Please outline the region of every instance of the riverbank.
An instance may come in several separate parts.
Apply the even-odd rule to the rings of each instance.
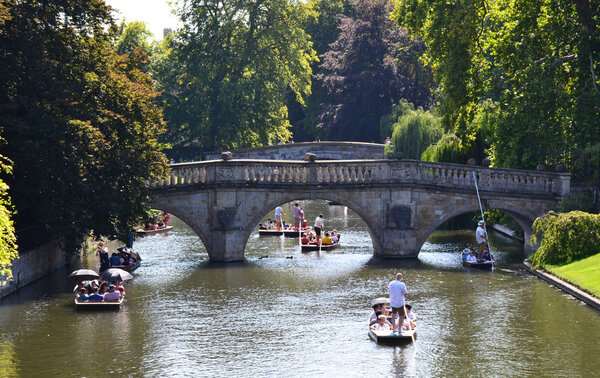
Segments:
[[[531,273],[600,311],[600,254],[568,264],[561,266],[545,266],[543,270],[533,269],[529,260],[524,260],[524,266],[527,271]]]

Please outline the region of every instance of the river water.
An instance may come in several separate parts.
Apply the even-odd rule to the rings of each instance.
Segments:
[[[371,240],[363,220],[347,208],[314,201],[303,206],[310,220],[321,210],[325,215],[327,229],[336,228],[342,233],[342,245],[335,252],[302,254],[295,238],[250,236],[244,263],[210,264],[201,241],[185,224],[175,219],[173,232],[138,239],[134,246],[144,259],[133,280],[127,283],[127,299],[119,312],[78,312],[73,308],[71,286],[65,282],[66,271],[59,272],[0,301],[0,376],[54,377],[139,376],[322,376],[335,374],[341,376],[594,376],[600,374],[600,314],[543,282],[524,273],[521,267],[522,247],[496,238],[491,239],[499,269],[493,272],[468,271],[461,267],[457,251],[473,241],[473,232],[434,232],[416,260],[373,260]],[[417,343],[400,346],[378,345],[368,339],[366,322],[370,312],[369,299],[387,294],[387,285],[397,271],[403,272],[409,292],[408,299],[419,319]],[[289,204],[283,210],[291,215]]]

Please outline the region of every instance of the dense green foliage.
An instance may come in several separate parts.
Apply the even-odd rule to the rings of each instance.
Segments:
[[[161,110],[155,104],[156,93],[151,80],[140,68],[147,59],[141,54],[118,55],[114,50],[117,29],[110,15],[110,8],[101,1],[50,0],[46,1],[7,2],[11,18],[0,27],[0,74],[4,78],[0,83],[0,125],[7,143],[0,151],[14,162],[14,176],[7,178],[17,213],[16,221],[17,227],[36,226],[49,226],[53,232],[65,238],[69,250],[92,228],[97,235],[116,236],[128,233],[144,214],[149,194],[144,182],[165,175],[167,168],[165,158],[158,148],[157,139],[164,129]]]
[[[473,158],[481,159],[482,147],[495,166],[531,169],[541,163],[552,165],[562,162],[576,174],[576,179],[593,180],[598,176],[598,167],[588,167],[577,163],[578,151],[587,151],[593,155],[591,161],[600,161],[600,155],[597,146],[600,141],[600,79],[596,73],[600,62],[600,33],[598,29],[600,18],[600,3],[586,0],[470,0],[455,2],[440,0],[399,0],[392,15],[401,27],[406,27],[412,34],[422,38],[427,46],[425,62],[430,65],[441,87],[438,97],[445,131],[461,141],[452,143],[456,152],[468,150],[476,143]],[[485,119],[477,119],[484,107]],[[448,153],[432,154],[444,159]]]
[[[391,141],[395,151],[401,151],[405,158],[414,159],[420,159],[424,151],[431,145],[436,142],[442,137],[443,131],[441,127],[440,119],[431,113],[420,108],[416,110],[407,110],[397,121],[393,126],[393,133]]]
[[[128,23],[122,22],[119,28],[119,39],[118,39],[115,47],[118,54],[132,54],[137,48],[145,54],[149,56],[151,53],[152,46],[148,39],[154,36],[149,30],[144,22],[138,21],[134,21]]]
[[[317,59],[309,37],[301,27],[304,8],[291,0],[246,0],[222,2],[215,0],[183,0],[179,13],[183,27],[175,34],[164,58],[169,62],[156,62],[157,77],[160,81],[165,115],[169,125],[166,141],[175,146],[197,146],[204,150],[248,147],[285,141],[291,137],[287,106],[287,92],[290,88],[299,103],[304,104],[304,100],[311,90],[311,73],[310,64]]]
[[[356,8],[356,16],[340,16],[339,37],[330,46],[330,50],[323,54],[322,65],[323,73],[317,76],[332,98],[332,102],[324,105],[320,115],[320,125],[328,139],[381,142],[386,137],[379,134],[379,124],[381,116],[391,112],[393,105],[402,99],[406,99],[418,106],[428,106],[430,102],[431,77],[419,59],[425,48],[422,42],[410,38],[405,30],[395,27],[389,18],[391,3],[386,0],[359,0],[354,3]]]
[[[12,276],[11,265],[12,261],[18,257],[15,231],[12,216],[13,210],[8,192],[9,187],[4,181],[0,180],[0,286],[3,286]],[[10,174],[12,170],[11,162],[0,156],[0,171]]]
[[[532,259],[532,266],[539,267],[548,264],[565,264],[589,256],[600,253],[600,215],[586,213],[579,210],[567,213],[558,213],[550,212],[543,216],[536,219],[532,227],[534,232],[531,239],[532,244],[540,243],[539,248]]]

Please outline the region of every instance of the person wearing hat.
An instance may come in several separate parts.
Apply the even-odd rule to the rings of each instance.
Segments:
[[[478,245],[478,259],[482,259],[483,257],[483,253],[485,245],[487,241],[487,235],[485,229],[485,222],[482,220],[478,222],[478,227],[476,230],[476,241]]]

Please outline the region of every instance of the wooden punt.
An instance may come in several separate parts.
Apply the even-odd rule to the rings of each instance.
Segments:
[[[136,270],[141,264],[141,261],[137,261],[132,264],[126,265],[110,266],[110,268],[118,268],[124,270],[128,272],[132,272]]]
[[[119,310],[124,300],[124,296],[120,300],[116,301],[79,301],[76,299],[73,300],[78,310]]]
[[[412,342],[417,336],[416,329],[408,330],[404,330],[399,332],[385,331],[376,331],[369,328],[369,338],[374,341],[378,343],[399,344]]]
[[[299,237],[301,232],[307,232],[311,229],[307,227],[308,228],[304,228],[299,231],[295,229],[291,228],[285,229],[281,229],[278,231],[275,229],[259,229],[259,235],[264,236],[279,236],[283,235],[287,237]]]
[[[492,270],[495,261],[493,259],[491,260],[486,260],[474,262],[470,262],[465,260],[467,254],[469,253],[462,252],[461,257],[461,259],[463,267],[470,268],[485,270]]]
[[[136,233],[143,235],[148,235],[166,232],[171,231],[169,230],[173,229],[173,226],[167,226],[165,227],[152,230],[138,229],[137,228]]]
[[[279,236],[283,235],[284,231],[282,230],[277,231],[276,229],[259,229],[259,235],[262,236]]]
[[[313,251],[318,251],[320,247],[316,244],[312,243],[308,244],[301,244],[302,252]],[[321,244],[320,248],[322,251],[331,250],[336,248],[340,246],[339,240],[338,242],[331,244]]]

